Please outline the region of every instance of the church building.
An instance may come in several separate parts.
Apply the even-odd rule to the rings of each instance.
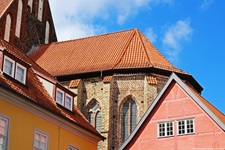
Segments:
[[[118,150],[121,146],[132,133],[149,108],[151,107],[156,97],[162,90],[172,73],[175,73],[179,78],[184,83],[196,93],[200,95],[203,89],[199,83],[188,73],[172,65],[160,52],[145,36],[139,29],[133,29],[67,41],[57,42],[57,38],[48,0],[0,0],[0,38],[9,44],[15,47],[25,54],[46,71],[50,74],[65,88],[69,91],[76,94],[74,98],[74,104],[96,130],[101,134],[100,138],[105,139],[98,143],[98,149],[107,150]],[[49,95],[52,95],[52,87],[51,80],[46,81],[39,78]]]

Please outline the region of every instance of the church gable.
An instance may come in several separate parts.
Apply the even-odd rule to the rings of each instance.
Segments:
[[[26,53],[30,50],[32,46],[34,46],[42,44],[46,44],[57,41],[54,25],[49,5],[48,0],[5,0],[0,2],[0,37],[10,43],[15,46],[23,52]]]
[[[187,86],[174,74],[173,74],[167,83],[164,88],[159,94],[147,111],[147,112],[136,127],[131,135],[119,149],[143,149],[147,148],[152,149],[174,149],[175,147],[178,149],[209,148],[225,148],[225,145],[223,141],[225,137],[225,126],[223,121],[225,117],[222,113],[215,109],[211,109],[210,107],[214,107],[210,104],[205,105],[201,102],[206,101],[204,98],[199,99],[194,96],[199,94],[195,93]],[[220,114],[218,118],[216,115],[217,113]]]

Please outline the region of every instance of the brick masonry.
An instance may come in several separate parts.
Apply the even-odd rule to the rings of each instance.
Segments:
[[[44,1],[43,8],[43,14],[42,21],[37,20],[38,4],[39,0],[33,0],[33,8],[31,13],[29,6],[28,5],[28,0],[22,0],[23,5],[22,14],[21,30],[19,39],[15,34],[16,22],[17,16],[18,0],[14,0],[12,3],[1,17],[0,20],[0,38],[4,39],[5,28],[6,18],[8,14],[11,16],[11,23],[10,38],[9,43],[21,50],[22,52],[26,53],[34,46],[40,45],[45,43],[45,31],[46,21],[49,21],[50,27],[49,43],[58,41],[57,40],[56,34],[52,17],[48,1]]]
[[[107,138],[104,142],[101,142],[101,149],[105,150],[110,149],[117,149],[121,144],[121,116],[120,118],[122,104],[129,98],[131,98],[136,102],[138,109],[138,122],[145,112],[165,83],[167,81],[168,77],[156,75],[152,75],[157,78],[157,84],[148,84],[146,77],[150,75],[145,73],[140,74],[136,74],[114,74],[110,82],[104,83],[102,77],[89,78],[85,79],[81,79],[77,87],[70,88],[74,92],[78,94],[75,99],[75,103],[77,106],[85,116],[88,120],[88,112],[91,105],[94,101],[98,102],[101,108],[102,116],[102,125],[101,134]],[[62,83],[67,86],[69,85],[69,81],[65,82]]]

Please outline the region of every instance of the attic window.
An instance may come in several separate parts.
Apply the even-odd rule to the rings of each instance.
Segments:
[[[62,90],[58,88],[57,87],[56,94],[56,103],[61,104],[59,105],[63,106],[68,109],[72,111],[73,101],[73,97],[70,95],[66,93]]]
[[[24,84],[26,83],[26,76],[27,68],[26,68],[17,62],[10,58],[6,56],[4,56],[3,71],[3,72],[11,77],[16,79],[18,81]]]

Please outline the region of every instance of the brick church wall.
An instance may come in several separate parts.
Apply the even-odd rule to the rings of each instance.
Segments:
[[[73,92],[77,93],[77,97],[75,99],[75,103],[77,106],[85,116],[88,120],[88,112],[91,105],[95,100],[98,102],[101,108],[102,116],[102,125],[101,134],[107,139],[101,143],[101,149],[105,150],[110,149],[118,149],[121,143],[121,120],[120,116],[122,104],[128,98],[132,98],[136,102],[138,109],[138,122],[154,99],[159,91],[161,90],[163,85],[168,77],[160,76],[155,75],[157,80],[157,84],[149,84],[147,80],[147,74],[119,74],[117,75],[113,75],[111,81],[105,83],[102,77],[89,78],[85,79],[80,79],[79,84],[77,84],[75,88],[70,88]],[[69,82],[65,82],[62,84],[69,86]]]
[[[17,1],[15,0],[0,18],[0,36],[3,40],[4,38],[5,28],[6,18],[9,13],[11,17],[11,25],[10,38],[9,43],[10,43],[14,46],[15,46],[23,52],[26,53],[33,47],[31,46],[35,46],[46,43],[45,42],[45,33],[46,21],[49,21],[50,27],[49,43],[58,41],[57,40],[53,20],[51,14],[50,7],[48,3],[49,2],[45,0],[43,6],[43,14],[42,21],[39,21],[37,18],[38,0],[33,0],[33,8],[31,13],[29,8],[28,4],[28,0],[22,0],[23,6],[22,13],[22,17],[21,28],[20,37],[15,36],[16,22],[17,16],[18,0]]]

